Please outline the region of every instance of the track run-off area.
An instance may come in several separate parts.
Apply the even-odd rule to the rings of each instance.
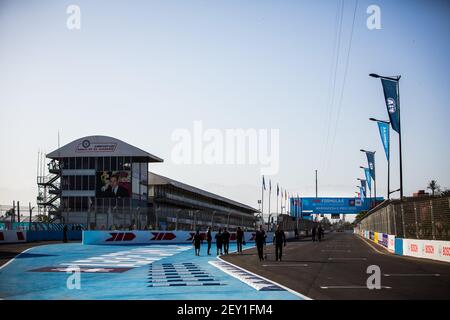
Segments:
[[[215,255],[206,255],[206,245],[202,245],[201,256],[195,256],[193,246],[188,244],[144,245],[84,245],[78,243],[40,245],[27,249],[0,267],[0,299],[10,300],[59,299],[92,299],[109,300],[113,299],[136,300],[144,299],[187,300],[225,300],[229,299],[240,300],[300,300],[306,298],[301,295],[224,262]],[[79,268],[79,289],[75,285],[73,268]],[[235,244],[230,244],[230,252],[235,251]],[[215,253],[215,243],[210,253]]]

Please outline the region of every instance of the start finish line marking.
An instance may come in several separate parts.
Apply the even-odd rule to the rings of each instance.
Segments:
[[[334,260],[340,260],[355,261],[364,261],[368,259],[366,258],[329,258],[327,259],[331,261]]]
[[[307,264],[264,264],[261,266],[266,267],[295,267],[293,266],[298,267],[306,267],[309,265]]]
[[[366,286],[322,286],[319,288],[324,289],[364,289],[371,290]],[[391,289],[391,287],[387,286],[381,286],[380,290],[381,289]]]
[[[384,274],[385,277],[397,277],[395,276],[402,277],[409,277],[438,277],[441,275],[439,274]]]

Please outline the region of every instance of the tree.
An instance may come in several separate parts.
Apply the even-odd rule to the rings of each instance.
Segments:
[[[427,189],[430,189],[432,193],[433,198],[435,194],[435,192],[439,192],[440,191],[440,187],[436,180],[431,180],[428,184]]]

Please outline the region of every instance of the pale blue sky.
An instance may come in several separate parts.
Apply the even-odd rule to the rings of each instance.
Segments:
[[[366,158],[358,149],[363,148],[377,150],[378,195],[386,196],[386,163],[376,124],[368,121],[369,117],[387,118],[380,81],[367,77],[372,72],[389,75],[402,74],[401,93],[405,195],[425,188],[429,179],[436,179],[443,187],[450,187],[449,106],[450,7],[446,1],[359,1],[347,78],[339,120],[335,118],[340,104],[329,105],[331,79],[338,1],[11,1],[0,0],[0,167],[4,170],[0,187],[0,203],[5,204],[15,199],[23,202],[34,201],[37,150],[50,152],[56,148],[59,129],[62,145],[83,136],[98,134],[117,137],[165,159],[165,163],[152,165],[151,170],[257,207],[260,196],[259,166],[213,165],[176,165],[171,162],[171,133],[177,128],[192,129],[194,120],[201,120],[206,128],[280,129],[280,172],[271,179],[292,192],[307,196],[314,195],[314,169],[319,169],[319,194],[325,196],[354,196],[358,177],[364,177],[358,165],[366,165]],[[345,0],[335,100],[339,102],[355,1]],[[75,3],[81,7],[81,31],[69,31],[66,27],[66,7]],[[366,28],[367,7],[372,4],[380,5],[382,30],[371,30]],[[392,133],[392,187],[398,187],[398,164],[397,135]],[[330,140],[326,143],[329,124]]]

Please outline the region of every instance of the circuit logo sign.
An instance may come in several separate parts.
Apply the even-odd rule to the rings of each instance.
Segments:
[[[136,235],[134,233],[130,232],[112,232],[109,234],[112,236],[104,241],[131,241],[136,238]]]
[[[150,239],[151,241],[156,240],[156,241],[163,240],[172,240],[176,238],[176,236],[174,233],[170,232],[152,232],[153,237]]]
[[[112,152],[116,151],[117,143],[106,143],[104,142],[94,143],[87,139],[84,139],[84,140],[80,142],[76,148],[76,152],[79,153],[101,152]]]

